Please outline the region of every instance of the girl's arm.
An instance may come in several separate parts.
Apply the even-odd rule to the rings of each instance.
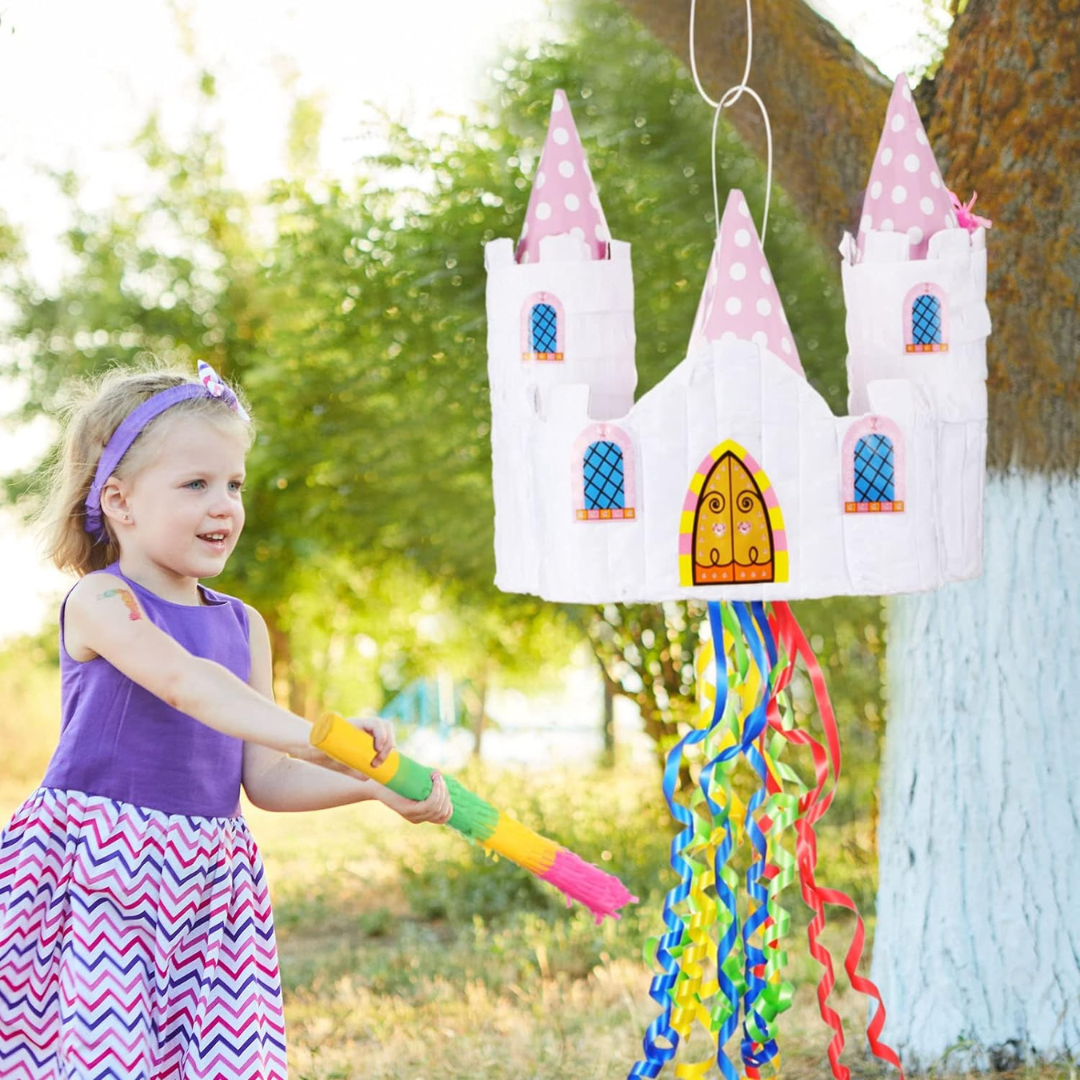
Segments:
[[[127,582],[113,575],[96,574],[83,578],[70,593],[65,609],[64,630],[69,652],[79,661],[101,656],[123,674],[171,706],[220,732],[289,756],[329,768],[316,773],[330,783],[339,779],[331,770],[343,768],[310,745],[308,722],[283,708],[215,662],[195,656],[148,620]],[[411,820],[447,821],[449,801],[444,782],[439,777],[429,798],[420,804],[401,799],[374,782],[363,781],[350,771],[351,782],[371,792],[362,797],[377,797]],[[264,622],[259,618],[259,629],[265,638],[263,668],[269,674],[269,644]]]
[[[309,723],[275,704],[216,662],[195,656],[147,618],[133,592],[124,580],[108,573],[84,577],[71,592],[65,608],[65,638],[75,659],[104,658],[124,675],[176,709],[221,732],[248,741],[254,741],[285,754],[310,761],[326,760],[309,742]]]
[[[272,811],[303,811],[321,809],[377,798],[378,784],[349,770],[346,774],[294,759],[267,747],[249,741],[244,743],[243,786],[249,800],[259,808]],[[249,605],[245,605],[249,616],[249,635],[251,654],[251,672],[248,684],[259,693],[273,702],[272,661],[269,634],[262,616]]]
[[[321,768],[308,762],[292,759],[276,751],[252,742],[244,744],[243,785],[249,800],[259,808],[272,811],[302,811],[322,809],[373,799],[380,801],[410,821],[416,823],[427,821],[443,823],[451,816],[452,808],[443,777],[433,773],[433,789],[428,799],[418,802],[402,798],[378,783],[326,758],[327,766]],[[256,691],[273,701],[271,645],[265,621],[256,609],[245,604],[248,612],[251,659],[250,684]],[[380,752],[374,761],[379,762],[393,746],[392,736],[387,743],[376,737]]]

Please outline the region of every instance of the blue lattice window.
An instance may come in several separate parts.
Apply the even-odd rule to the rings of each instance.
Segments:
[[[558,336],[558,323],[556,310],[553,305],[546,303],[537,303],[532,308],[530,317],[531,323],[531,345],[533,353],[540,353],[553,354],[557,352]]]
[[[921,282],[912,287],[905,297],[903,309],[905,347],[907,353],[936,353],[949,351],[949,333],[947,299],[941,287],[932,282]]]
[[[563,305],[555,294],[545,291],[537,291],[525,298],[521,308],[520,325],[522,361],[554,361],[559,362],[564,360],[566,321]]]
[[[895,468],[893,443],[887,436],[875,433],[860,438],[856,446],[854,458],[854,502],[859,503],[870,503],[893,502],[895,497]]]
[[[912,335],[913,343],[918,346],[941,345],[942,338],[941,302],[938,297],[928,294],[920,294],[915,299],[912,306]]]
[[[625,505],[625,486],[623,453],[618,445],[609,441],[598,441],[590,444],[583,458],[584,501],[586,510],[600,510],[623,509]]]

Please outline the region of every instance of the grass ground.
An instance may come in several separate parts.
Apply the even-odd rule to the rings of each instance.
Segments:
[[[641,1036],[657,1010],[646,994],[651,970],[642,955],[647,939],[659,929],[663,890],[671,884],[666,851],[670,834],[652,775],[603,773],[529,777],[464,774],[460,779],[531,825],[619,875],[642,900],[620,920],[597,927],[582,909],[567,910],[554,890],[505,862],[488,860],[447,829],[410,825],[373,803],[303,816],[247,811],[271,881],[285,993],[291,1077],[298,1080],[603,1080],[625,1077],[641,1048]],[[818,969],[806,955],[802,906],[793,889],[789,974],[798,987],[793,1008],[781,1018],[782,1076],[805,1080],[827,1080],[826,1033],[813,998]],[[864,825],[821,829],[829,882],[872,904],[873,865]],[[863,1054],[863,1000],[841,982],[831,1000],[843,1017],[850,1042],[843,1058],[855,1080],[889,1075]],[[1078,1080],[1070,1065],[1006,1073],[1015,1080]],[[0,813],[5,819],[29,788],[5,782],[0,788]],[[709,1057],[708,1045],[697,1035],[680,1050],[680,1062]],[[836,956],[843,953],[849,928],[837,923],[826,940]]]

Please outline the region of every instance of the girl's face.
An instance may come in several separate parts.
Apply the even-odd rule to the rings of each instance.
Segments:
[[[117,528],[125,561],[143,563],[177,577],[210,578],[221,573],[239,538],[245,519],[241,490],[244,478],[246,443],[241,433],[202,417],[182,415],[171,419],[154,455],[127,485],[127,510],[132,524]]]

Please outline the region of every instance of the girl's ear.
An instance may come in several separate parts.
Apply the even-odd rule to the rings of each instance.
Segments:
[[[114,476],[110,476],[103,485],[100,502],[103,515],[109,518],[115,526],[123,524],[131,524],[131,513],[128,494],[126,487],[121,480]]]

